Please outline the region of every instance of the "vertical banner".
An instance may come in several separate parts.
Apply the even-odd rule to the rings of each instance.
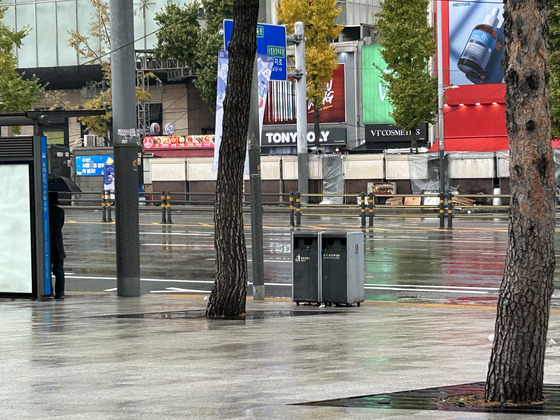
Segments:
[[[218,172],[219,152],[221,144],[222,134],[223,110],[227,82],[228,66],[228,53],[224,51],[219,51],[218,55],[217,84],[216,109],[215,128],[215,133],[214,156],[212,170]]]
[[[215,133],[214,156],[212,170],[217,172],[218,168],[220,147],[222,138],[223,106],[225,97],[227,81],[228,63],[228,52],[220,51],[218,57],[218,71],[217,86],[216,109]],[[259,126],[259,136],[262,136],[262,130],[268,87],[274,63],[274,57],[260,54],[257,57],[257,66],[258,78],[257,76],[258,92]],[[244,174],[249,174],[248,159],[248,146],[247,148],[247,156],[245,162]]]
[[[382,79],[382,73],[386,70],[387,66],[382,57],[381,52],[382,48],[378,45],[364,45],[362,48],[362,62],[363,80],[362,84],[363,96],[363,114],[364,124],[393,124],[394,122],[390,115],[393,109],[388,99],[386,82]]]
[[[47,136],[41,136],[40,140],[41,184],[41,210],[43,238],[43,252],[44,276],[43,280],[44,286],[44,295],[47,296],[52,294],[51,270],[50,257],[50,242],[49,219],[48,185],[47,147]]]
[[[113,158],[109,156],[107,159],[103,168],[104,186],[104,191],[109,191],[111,199],[114,199],[115,181],[115,174],[114,163]]]

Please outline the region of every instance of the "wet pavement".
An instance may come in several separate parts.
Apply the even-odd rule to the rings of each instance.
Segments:
[[[120,419],[298,419],[313,418],[346,419],[416,419],[511,419],[513,414],[440,411],[426,406],[427,401],[398,398],[399,393],[410,390],[414,395],[426,388],[447,387],[484,381],[491,348],[488,336],[493,330],[495,307],[487,306],[368,302],[359,307],[337,308],[299,307],[290,302],[248,302],[249,317],[237,320],[208,320],[203,317],[205,300],[184,295],[145,294],[138,298],[119,298],[113,293],[70,292],[64,301],[0,300],[2,317],[0,349],[2,356],[0,369],[3,385],[0,389],[1,418]],[[378,408],[377,404],[346,406],[342,404],[319,405],[320,401],[378,395],[395,394],[387,397],[395,406]],[[545,384],[560,384],[560,349],[556,345],[546,351]],[[552,310],[549,337],[560,338],[560,312]],[[539,414],[522,418],[559,418],[555,415]]]
[[[492,344],[488,338],[494,327],[496,290],[500,283],[507,237],[506,220],[457,220],[453,232],[439,230],[435,219],[376,219],[375,230],[366,233],[366,301],[359,307],[337,307],[297,306],[289,300],[291,277],[290,230],[283,214],[264,214],[264,251],[267,301],[247,303],[248,317],[234,320],[208,320],[203,316],[214,270],[212,216],[199,211],[175,214],[173,226],[161,226],[156,212],[141,213],[142,296],[135,298],[118,298],[115,293],[114,224],[100,223],[100,212],[68,209],[66,228],[68,286],[66,300],[46,301],[0,299],[1,325],[0,418],[123,419],[239,419],[244,418],[277,419],[327,418],[334,419],[411,419],[511,419],[513,413],[496,413],[449,411],[411,399],[402,400],[402,395],[417,395],[423,390],[484,382]],[[308,222],[303,229],[357,231],[359,220],[319,217]],[[560,347],[554,345],[546,350],[545,383],[555,390],[560,382]],[[555,297],[551,313],[548,337],[560,343],[560,311]],[[513,414],[521,418],[560,418],[555,412]],[[320,404],[326,400],[346,401],[355,397],[364,399],[363,405]],[[389,408],[369,403],[374,395],[396,403]]]
[[[476,303],[495,302],[503,271],[507,241],[507,218],[455,218],[453,231],[438,229],[439,223],[435,218],[380,218],[375,219],[374,229],[365,231],[365,286],[366,300],[403,302],[419,300],[443,303]],[[143,293],[187,293],[208,294],[213,283],[215,267],[213,236],[213,216],[211,210],[173,212],[173,225],[162,225],[160,212],[143,210],[140,215],[141,288]],[[67,209],[67,221],[64,231],[68,257],[65,262],[69,290],[84,291],[100,291],[114,289],[116,285],[115,248],[115,223],[101,223],[100,211]],[[288,212],[265,212],[263,226],[265,292],[268,297],[291,298],[291,232]],[[361,231],[359,218],[323,217],[307,217],[301,231]],[[250,219],[246,214],[246,229],[249,252],[249,280],[251,281],[251,260]],[[557,267],[557,284],[560,279],[560,271]],[[560,251],[560,238],[555,248]]]

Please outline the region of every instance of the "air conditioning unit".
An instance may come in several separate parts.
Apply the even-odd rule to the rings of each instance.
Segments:
[[[98,136],[96,135],[85,135],[84,138],[84,146],[87,147],[93,147],[98,145]]]

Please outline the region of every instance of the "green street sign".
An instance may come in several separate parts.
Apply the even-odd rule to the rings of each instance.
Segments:
[[[276,46],[268,45],[267,48],[267,55],[269,55],[275,57],[285,57],[285,51],[284,47],[280,46]]]

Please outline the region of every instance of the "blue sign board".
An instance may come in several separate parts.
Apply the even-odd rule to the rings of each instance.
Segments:
[[[287,74],[286,41],[286,27],[279,25],[263,24],[259,23],[257,26],[257,54],[269,55],[274,57],[274,62],[270,79],[273,80],[287,80]],[[223,23],[224,25],[224,40],[226,52],[231,39],[233,26],[233,20],[226,19]]]
[[[76,164],[76,175],[83,176],[104,176],[103,170],[107,161],[110,157],[112,163],[113,160],[113,155],[95,155],[93,156],[75,156]]]

